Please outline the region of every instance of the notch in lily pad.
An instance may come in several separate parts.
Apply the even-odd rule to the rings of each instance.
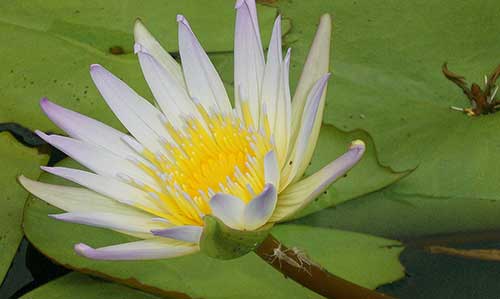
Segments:
[[[268,235],[273,225],[271,224],[267,224],[255,231],[242,231],[233,229],[225,225],[224,223],[214,216],[206,215],[203,219],[205,223],[203,232],[199,243],[201,251],[205,254],[211,257],[225,260],[237,258],[255,250]]]
[[[463,112],[470,116],[476,116],[493,113],[497,112],[500,108],[500,101],[495,99],[499,87],[495,84],[500,74],[500,65],[496,67],[496,68],[489,76],[485,75],[484,80],[484,90],[476,83],[472,83],[470,89],[465,79],[465,77],[454,73],[448,70],[447,63],[444,63],[442,67],[442,72],[446,78],[457,85],[469,99],[471,106],[470,108],[463,108],[452,106],[451,109]]]

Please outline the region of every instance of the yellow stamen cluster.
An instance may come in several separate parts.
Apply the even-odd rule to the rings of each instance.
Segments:
[[[264,189],[264,157],[273,147],[270,140],[268,129],[264,126],[259,130],[255,129],[246,104],[242,106],[243,117],[233,114],[209,113],[197,102],[199,117],[186,117],[183,129],[175,128],[166,120],[165,125],[173,141],[165,143],[167,154],[155,154],[147,149],[142,150],[142,155],[148,161],[138,162],[139,166],[157,182],[161,189],[155,188],[142,184],[139,187],[148,193],[159,209],[141,208],[167,220],[175,225],[203,225],[202,216],[211,213],[208,202],[213,195],[220,192],[230,194],[247,203]]]

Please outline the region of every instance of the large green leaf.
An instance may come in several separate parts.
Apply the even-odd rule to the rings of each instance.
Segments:
[[[367,195],[345,203],[334,208],[327,209],[295,221],[296,223],[322,227],[356,231],[391,238],[411,239],[428,235],[485,231],[495,231],[500,230],[500,202],[496,200],[475,200],[468,198],[431,198],[415,195],[407,195],[395,193],[392,186],[387,189]]]
[[[16,139],[6,132],[0,133],[0,156],[2,160],[2,169],[0,173],[0,189],[2,193],[0,197],[0,253],[0,281],[2,281],[11,263],[12,259],[15,254],[23,235],[21,226],[22,222],[23,207],[29,194],[17,183],[17,177],[22,174],[35,178],[39,176],[40,172],[39,166],[45,164],[48,159],[47,155],[38,153],[36,149],[31,149],[17,142]]]
[[[46,216],[58,210],[33,197],[26,206],[24,218],[24,227],[27,238],[42,252],[57,262],[70,268],[100,276],[104,276],[113,280],[136,287],[154,289],[162,294],[178,296],[181,292],[192,297],[215,298],[231,298],[244,296],[250,298],[318,298],[313,293],[288,280],[253,254],[249,254],[237,259],[226,261],[210,258],[202,254],[198,254],[172,259],[153,261],[107,262],[89,260],[76,255],[73,250],[73,245],[78,242],[85,242],[97,247],[130,241],[134,238],[112,231],[56,221]],[[403,270],[398,261],[398,255],[402,249],[398,242],[360,234],[327,229],[284,224],[275,228],[273,232],[278,239],[282,239],[286,245],[299,247],[306,250],[312,258],[323,264],[332,272],[364,286],[373,288],[381,284],[396,280],[403,275]],[[53,183],[62,183],[61,179],[48,175],[42,175],[42,181]],[[75,166],[74,162],[65,161],[60,165]]]
[[[52,281],[20,297],[26,299],[45,299],[49,298],[56,299],[72,299],[83,298],[94,299],[110,298],[133,299],[153,299],[158,297],[117,284],[108,282],[81,274],[80,273],[72,272],[62,277]]]
[[[39,31],[45,32],[89,46],[102,52],[108,53],[110,47],[121,47],[125,53],[133,53],[133,24],[136,18],[141,18],[152,32],[166,48],[170,52],[178,52],[176,14],[182,14],[186,16],[205,49],[211,52],[225,52],[233,50],[233,40],[235,12],[233,0],[210,0],[166,1],[158,0],[143,2],[129,1],[125,3],[118,0],[100,1],[96,0],[86,1],[71,0],[62,2],[57,0],[46,1],[37,0],[26,2],[8,1],[0,4],[0,21]],[[258,5],[258,13],[260,22],[263,28],[263,39],[267,40],[270,36],[270,31],[276,15],[276,9]],[[218,13],[206,13],[210,11]]]
[[[177,44],[175,14],[183,12],[188,16],[192,14],[193,28],[208,51],[232,50],[234,14],[234,2],[227,0],[215,1],[159,1],[137,4],[130,3],[126,5],[121,1],[92,2],[68,1],[61,3],[60,1],[7,2],[0,5],[0,35],[10,42],[0,45],[0,62],[3,70],[0,74],[0,94],[3,100],[0,112],[0,123],[9,122],[21,123],[31,129],[61,132],[45,116],[38,107],[39,98],[46,97],[68,108],[90,116],[123,130],[123,127],[112,114],[92,83],[88,70],[89,64],[98,63],[109,69],[148,99],[152,99],[135,56],[129,50],[133,45],[133,23],[136,17],[140,15],[165,46],[170,46],[170,50],[177,51]],[[259,6],[263,38],[269,37],[276,12],[274,8]],[[111,55],[106,48],[117,45],[124,47],[126,55]],[[217,8],[218,14],[205,13],[207,9]]]
[[[373,289],[380,285],[382,280],[392,282],[404,276],[404,269],[397,258],[404,248],[401,243],[368,235],[332,229],[320,229],[310,226],[286,224],[288,225],[277,225],[272,232],[287,246],[294,246],[305,250],[309,256],[331,272],[365,287]]]
[[[321,13],[332,13],[334,21],[333,76],[324,120],[343,130],[364,129],[373,137],[382,163],[401,170],[419,165],[418,169],[398,184],[397,191],[402,193],[444,198],[469,198],[498,199],[500,192],[499,176],[500,160],[496,158],[500,143],[500,114],[471,118],[448,108],[452,105],[463,106],[468,104],[461,91],[443,77],[440,68],[444,61],[448,61],[450,69],[480,84],[484,74],[490,72],[499,63],[497,54],[500,50],[500,43],[494,42],[492,36],[497,30],[500,2],[487,0],[475,1],[462,0],[453,2],[442,0],[420,2],[410,1],[313,1],[280,2],[280,11],[292,21],[293,27],[288,37],[298,64],[293,65],[292,77],[294,82],[298,75],[297,69],[304,59],[308,42],[314,33],[316,21]]]
[[[43,113],[39,107],[38,101],[45,96],[62,105],[105,122],[117,128],[123,128],[119,123],[98,93],[91,80],[88,69],[89,65],[93,63],[103,64],[143,94],[148,94],[139,66],[133,54],[118,56],[108,55],[86,46],[62,39],[46,33],[0,22],[0,34],[10,42],[0,46],[0,62],[4,71],[0,75],[0,92],[3,100],[0,112],[0,122],[16,122],[32,129],[41,129],[47,131],[59,131]]]

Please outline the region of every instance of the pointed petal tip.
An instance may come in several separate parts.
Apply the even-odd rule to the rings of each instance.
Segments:
[[[276,26],[280,26],[281,24],[281,20],[282,18],[281,14],[278,14],[275,20],[275,24]]]
[[[320,89],[322,89],[325,87],[321,85],[326,85],[327,82],[331,75],[331,72],[327,72],[329,73],[326,73],[318,79],[319,80],[315,83],[322,88]]]
[[[54,219],[59,220],[63,220],[65,219],[64,215],[68,213],[63,213],[61,214],[48,214],[48,216]]]
[[[326,23],[327,22],[331,23],[331,15],[328,13],[323,14],[320,18],[320,22],[322,23]]]
[[[195,225],[187,225],[183,226],[177,226],[169,228],[163,229],[155,229],[151,230],[151,233],[156,236],[161,237],[182,241],[192,243],[199,243],[201,236],[203,232],[203,227]]]
[[[92,254],[95,250],[95,249],[83,243],[79,243],[74,245],[74,249],[77,254],[84,257],[92,258]]]
[[[44,97],[40,99],[39,104],[43,112],[47,115],[49,114],[52,109],[57,107],[57,105],[51,102],[48,98]]]
[[[45,172],[55,175],[59,175],[61,173],[58,171],[59,167],[40,166],[40,170],[41,169]]]
[[[62,113],[63,113],[64,108],[49,100],[49,99],[45,97],[41,99],[39,103],[42,110],[53,122],[55,122],[54,120]],[[57,123],[55,124],[59,126]]]
[[[330,14],[326,13],[321,16],[320,19],[317,31],[317,34],[322,34],[320,35],[326,34],[330,35],[331,33],[332,23],[332,19]]]
[[[137,17],[134,22],[134,28],[138,26],[144,26],[144,25],[141,18],[139,17]]]
[[[255,230],[267,223],[272,214],[276,207],[277,201],[277,190],[272,183],[266,183],[262,192],[248,203],[245,207],[244,216],[244,226],[245,230]]]
[[[195,105],[201,105],[201,101],[197,98],[195,97],[193,97],[191,98]]]
[[[353,140],[349,146],[349,150],[352,151],[356,151],[356,156],[359,157],[363,155],[366,149],[366,145],[364,141],[360,140],[355,140],[354,142]]]
[[[59,176],[62,175],[63,172],[60,171],[64,169],[63,167],[57,167],[41,166],[40,168],[44,171],[51,174]]]
[[[176,21],[179,23],[187,24],[187,21],[185,17],[183,16],[185,15],[179,14],[176,17]]]
[[[136,41],[141,39],[141,36],[145,36],[149,35],[149,32],[140,18],[136,18],[134,22],[133,30],[134,36],[134,40]]]
[[[100,70],[105,69],[99,64],[91,64],[89,68],[91,72]]]
[[[49,138],[49,135],[48,135],[41,131],[37,129],[36,131],[35,129],[35,134],[45,141],[47,142],[47,140],[45,140]]]
[[[23,187],[24,188],[29,191],[27,187],[27,185],[31,180],[23,175],[22,174],[17,177],[17,180]]]
[[[149,231],[155,236],[161,236],[161,233],[165,230],[161,229],[153,229]]]
[[[18,183],[27,191],[31,193],[33,193],[33,192],[34,189],[33,184],[40,183],[37,181],[35,181],[23,175],[19,175],[17,178]]]
[[[285,56],[284,60],[286,64],[289,64],[291,56],[291,52],[292,48],[288,48]]]
[[[270,183],[266,183],[264,186],[263,191],[260,193],[265,194],[270,194],[268,193],[273,192],[276,188],[274,184]]]
[[[361,140],[357,139],[359,140],[356,140],[352,141],[349,147],[350,148],[363,148],[363,150],[366,146],[365,142]]]
[[[267,159],[265,158],[269,158],[272,157],[275,153],[275,149],[272,149],[270,150],[266,153],[264,157],[264,161]]]
[[[51,103],[49,99],[46,97],[42,97],[44,98],[41,98],[39,102],[42,107],[47,104]]]

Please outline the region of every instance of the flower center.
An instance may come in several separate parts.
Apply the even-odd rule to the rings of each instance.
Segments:
[[[168,121],[164,124],[173,140],[165,143],[167,154],[154,154],[146,149],[142,154],[150,163],[139,163],[140,167],[153,177],[160,187],[160,189],[142,185],[142,189],[148,192],[159,209],[142,208],[177,225],[203,225],[202,216],[211,212],[208,202],[213,195],[220,192],[230,194],[247,203],[264,189],[264,157],[273,147],[270,140],[268,129],[255,130],[247,105],[243,107],[243,117],[239,117],[236,113],[224,114],[214,112],[210,114],[197,102],[199,117],[185,117],[183,129],[175,128]]]

